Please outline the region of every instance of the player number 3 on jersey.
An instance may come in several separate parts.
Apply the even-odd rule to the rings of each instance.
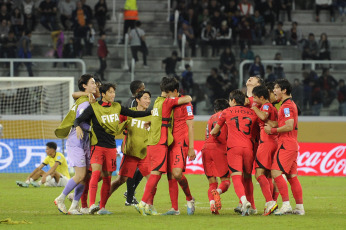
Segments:
[[[241,119],[246,121],[244,122],[248,122],[244,124],[247,128],[246,127],[247,131],[243,130],[242,131],[245,135],[249,135],[251,132],[251,126],[252,122],[251,118],[247,117],[244,117]],[[239,132],[240,130],[241,132],[239,125],[239,117],[237,116],[230,119],[232,120],[230,121],[234,120],[236,124],[236,126]]]

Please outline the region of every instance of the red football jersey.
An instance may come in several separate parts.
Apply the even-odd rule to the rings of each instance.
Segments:
[[[263,104],[260,110],[265,112],[268,113],[268,118],[266,119],[273,121],[277,121],[278,116],[278,112],[276,108],[270,103],[269,102],[264,104]],[[278,138],[277,139],[277,135],[269,135],[265,133],[264,128],[265,124],[263,120],[258,119],[259,121],[259,125],[261,130],[260,133],[260,140],[263,142],[271,141],[275,141],[276,142]]]
[[[294,150],[298,151],[298,143],[297,139],[298,129],[298,111],[296,105],[291,98],[289,98],[284,101],[283,102],[279,110],[278,115],[278,127],[280,127],[284,126],[286,121],[292,119],[294,119],[294,123],[293,130],[289,132],[287,132],[279,133],[278,138],[279,138],[278,143],[280,147],[282,143],[283,144],[285,149]]]
[[[174,107],[173,114],[173,137],[175,140],[183,138],[187,138],[187,142],[185,143],[188,143],[188,127],[186,123],[186,120],[193,120],[194,118],[193,111],[193,107],[191,103],[186,103],[188,104],[184,104]]]
[[[217,144],[224,145],[226,146],[227,140],[227,123],[222,127],[218,136],[216,137],[210,135],[211,130],[214,128],[218,121],[222,113],[222,111],[220,111],[211,116],[207,123],[205,139],[205,143],[213,143]]]
[[[257,142],[259,141],[260,135],[260,128],[258,125],[253,128],[252,136],[253,134],[253,140]],[[253,108],[251,107],[255,106],[260,109],[261,108],[261,104],[259,104],[255,102],[254,103],[254,99],[252,95],[251,97],[248,97],[250,103],[246,106],[249,108]]]
[[[251,97],[248,97],[249,102],[250,102],[248,106],[246,107],[252,108],[250,107],[256,106],[258,108],[262,107],[260,106],[262,105],[255,102],[254,103],[254,99],[252,95]]]
[[[217,125],[223,126],[226,121],[228,129],[227,146],[228,148],[237,147],[244,147],[253,148],[253,144],[252,140],[253,130],[255,126],[258,126],[258,118],[254,111],[249,108],[242,106],[233,106],[223,111]]]

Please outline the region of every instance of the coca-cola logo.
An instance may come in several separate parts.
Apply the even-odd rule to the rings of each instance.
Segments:
[[[196,172],[200,171],[204,172],[203,164],[202,159],[202,155],[201,151],[197,151],[195,148],[195,152],[196,156],[195,160],[191,161],[187,157],[186,168],[187,170],[191,170],[192,172]]]
[[[300,151],[298,155],[297,162],[298,167],[298,171],[301,171],[307,174],[323,174],[327,175],[331,174],[338,175],[346,175],[346,155],[345,153],[346,149],[346,145],[340,145],[335,147],[329,151]]]

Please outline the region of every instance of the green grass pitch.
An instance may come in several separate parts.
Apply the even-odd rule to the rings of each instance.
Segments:
[[[222,195],[222,209],[219,216],[211,216],[209,208],[209,202],[207,196],[208,183],[204,175],[187,175],[192,193],[196,200],[196,210],[195,215],[189,217],[186,213],[186,204],[182,190],[179,187],[179,208],[181,212],[181,216],[140,216],[133,207],[124,206],[123,194],[126,189],[125,184],[111,196],[106,207],[115,214],[108,216],[89,215],[77,216],[62,215],[52,201],[61,193],[62,188],[36,188],[32,187],[26,188],[20,188],[15,185],[15,180],[24,180],[27,174],[0,174],[0,220],[8,218],[15,220],[27,220],[33,224],[11,225],[0,224],[0,229],[57,229],[61,230],[68,229],[160,229],[264,229],[346,229],[346,182],[344,177],[300,177],[304,194],[305,216],[288,215],[284,216],[261,216],[265,201],[261,193],[259,185],[254,180],[255,200],[259,214],[255,216],[243,217],[234,213],[233,208],[237,205],[238,201],[232,185],[227,193]],[[167,179],[164,174],[160,182],[154,202],[157,210],[162,213],[170,208]],[[141,198],[146,180],[144,178],[137,191],[136,198]],[[294,198],[290,195],[292,206],[295,207]],[[66,204],[68,209],[70,204],[67,199]],[[279,207],[281,204],[281,198],[279,198]],[[100,190],[102,182],[98,184]]]

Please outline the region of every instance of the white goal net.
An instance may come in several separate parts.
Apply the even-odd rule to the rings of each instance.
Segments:
[[[72,93],[74,89],[74,77],[20,77],[10,78],[0,77],[0,127],[1,131],[0,142],[0,173],[25,173],[30,172],[41,163],[46,156],[45,149],[45,144],[50,141],[55,141],[58,145],[58,151],[63,152],[65,148],[64,141],[55,137],[54,131],[63,119],[72,105],[73,104]]]

